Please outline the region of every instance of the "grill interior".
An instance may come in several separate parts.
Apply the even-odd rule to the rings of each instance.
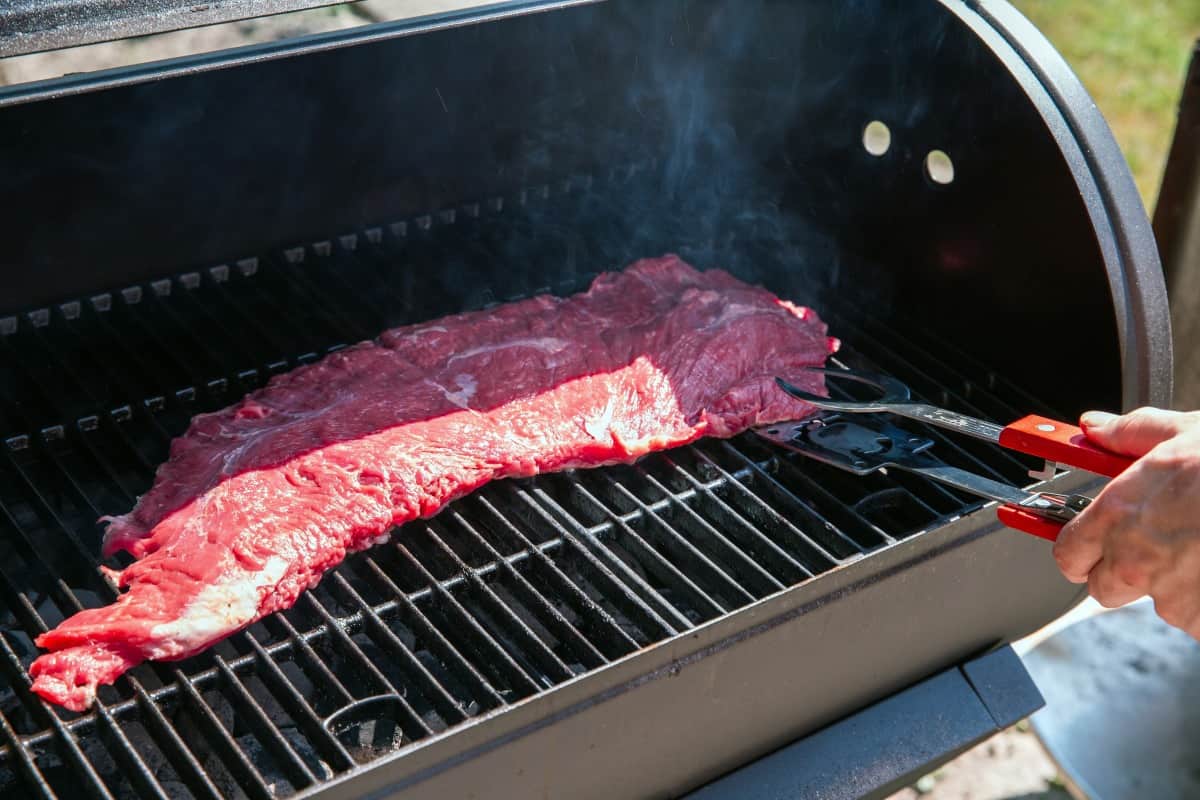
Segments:
[[[975,500],[903,473],[856,478],[771,448],[749,434],[730,441],[706,440],[625,466],[497,483],[455,503],[432,520],[410,524],[389,543],[351,557],[287,612],[275,615],[190,660],[141,666],[101,693],[95,710],[80,716],[42,704],[28,690],[27,667],[37,653],[31,639],[80,608],[110,602],[116,594],[97,569],[102,515],[127,512],[193,414],[226,405],[271,376],[392,326],[548,290],[565,294],[583,287],[596,272],[674,247],[699,266],[726,266],[793,299],[815,305],[845,343],[841,362],[898,376],[928,400],[996,421],[1051,409],[952,347],[907,325],[903,335],[829,280],[818,291],[805,262],[829,252],[818,240],[780,249],[777,231],[756,230],[752,216],[730,223],[728,241],[684,245],[687,230],[656,226],[653,240],[635,228],[589,243],[577,223],[638,177],[633,169],[568,181],[106,293],[0,320],[0,779],[0,793],[12,796],[258,798],[285,797],[488,712],[517,702],[977,507]],[[993,447],[927,430],[946,461],[1019,484],[1030,465]]]

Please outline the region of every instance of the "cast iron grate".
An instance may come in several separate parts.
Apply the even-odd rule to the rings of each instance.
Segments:
[[[142,665],[101,695],[94,710],[79,716],[42,704],[28,690],[26,668],[37,652],[31,639],[80,608],[110,602],[116,593],[98,570],[99,516],[126,512],[192,414],[226,404],[272,375],[396,324],[499,301],[493,288],[498,252],[568,264],[558,285],[543,288],[518,269],[500,271],[516,295],[542,289],[573,291],[593,274],[569,225],[517,213],[496,200],[476,205],[40,310],[3,321],[0,348],[0,681],[0,793],[14,796],[264,798],[291,796],[377,757],[538,693],[977,507],[974,500],[908,475],[875,475],[861,480],[774,450],[752,436],[698,443],[625,466],[498,483],[458,501],[434,519],[409,525],[388,544],[350,558],[297,603],[189,661]],[[821,311],[847,345],[841,359],[897,374],[930,400],[985,417],[1004,419],[1042,408],[1035,400],[945,345],[824,305]],[[1000,479],[1022,483],[1028,465],[993,448],[932,433],[946,459]],[[533,188],[511,205],[519,208],[581,185]]]

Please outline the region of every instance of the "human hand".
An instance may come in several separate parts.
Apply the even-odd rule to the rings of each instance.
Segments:
[[[1143,407],[1122,417],[1093,411],[1081,417],[1081,426],[1090,441],[1111,451],[1138,458],[1132,466],[1106,486],[1088,508],[1062,529],[1054,548],[1054,558],[1069,581],[1088,584],[1090,594],[1105,607],[1118,607],[1148,594],[1153,598],[1157,613],[1170,624],[1200,640],[1200,412],[1183,413]]]

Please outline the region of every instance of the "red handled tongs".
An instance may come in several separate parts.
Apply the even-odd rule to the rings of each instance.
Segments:
[[[830,413],[808,419],[757,428],[757,434],[779,445],[861,476],[888,467],[909,471],[999,503],[998,517],[1005,525],[1053,541],[1064,526],[1091,502],[1090,497],[1043,492],[1032,492],[946,464],[930,452],[935,440],[905,431],[881,417],[849,417],[845,414],[891,414],[960,433],[1047,461],[1045,471],[1030,475],[1044,479],[1052,477],[1059,465],[1077,468],[1108,477],[1116,477],[1133,463],[1133,459],[1106,451],[1088,442],[1079,427],[1032,414],[1005,427],[910,399],[910,388],[894,378],[846,370],[810,368],[829,377],[869,385],[883,394],[878,400],[861,401],[829,399],[804,391],[777,377],[776,382],[787,393]]]

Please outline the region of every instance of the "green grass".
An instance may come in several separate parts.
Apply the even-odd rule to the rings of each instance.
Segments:
[[[1173,133],[1178,101],[1193,44],[1200,36],[1200,0],[1011,0],[1054,44],[1077,73],[1109,123],[1127,159],[1148,210],[1153,211],[1163,166]]]

